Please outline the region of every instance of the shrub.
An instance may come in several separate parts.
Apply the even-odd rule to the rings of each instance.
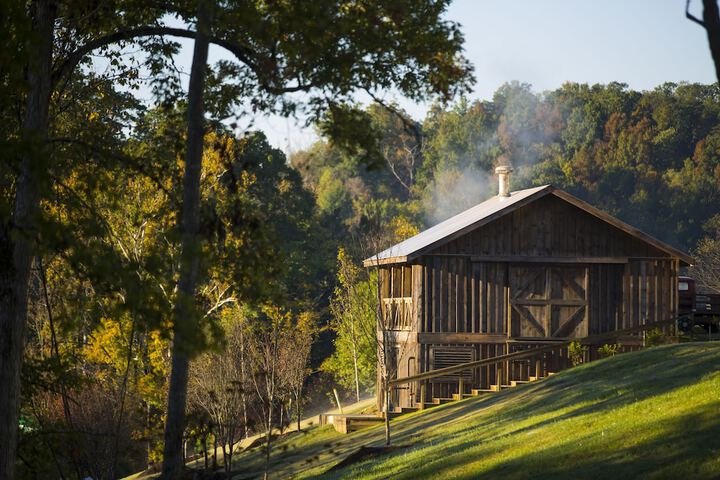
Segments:
[[[645,337],[645,346],[650,347],[660,345],[667,343],[668,338],[663,331],[658,328],[656,328],[646,332]]]
[[[619,354],[623,344],[618,343],[614,344],[605,344],[598,348],[598,353],[601,358],[614,357],[618,352]]]
[[[588,347],[581,344],[581,341],[575,340],[569,344],[568,349],[568,355],[573,366],[576,366],[584,362],[585,354],[588,350]]]

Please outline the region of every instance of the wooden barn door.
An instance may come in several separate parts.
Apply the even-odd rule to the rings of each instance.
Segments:
[[[509,295],[511,337],[532,337],[568,337],[573,338],[586,336],[588,332],[587,296],[588,274],[586,267],[533,265],[514,266],[510,265],[509,278],[510,295]]]

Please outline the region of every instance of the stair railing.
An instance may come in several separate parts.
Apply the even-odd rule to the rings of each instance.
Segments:
[[[583,345],[597,345],[602,341],[614,339],[626,335],[644,332],[660,327],[675,325],[681,317],[677,317],[672,319],[652,322],[629,328],[596,334],[580,338],[560,341],[546,340],[539,340],[526,343],[538,343],[544,346],[530,347],[522,351],[510,353],[429,371],[406,377],[393,379],[388,382],[388,387],[392,388],[413,382],[422,382],[419,389],[421,406],[425,400],[426,388],[425,384],[428,380],[461,372],[468,369],[490,366],[496,366],[496,383],[499,387],[503,380],[503,370],[501,365],[507,362],[536,357],[555,351],[561,351],[569,346],[571,342],[578,341]],[[535,376],[541,376],[542,362],[536,359],[535,370]],[[459,391],[460,396],[465,392]]]

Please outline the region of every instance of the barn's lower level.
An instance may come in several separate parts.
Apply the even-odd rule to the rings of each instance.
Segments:
[[[677,289],[678,263],[675,259],[617,258],[611,262],[561,263],[482,261],[465,257],[433,256],[424,258],[410,267],[405,267],[401,274],[412,276],[403,282],[414,286],[412,297],[383,298],[385,323],[393,328],[386,332],[388,363],[393,378],[402,378],[429,371],[537,347],[624,329],[672,318],[677,314]],[[505,362],[501,365],[486,366],[443,377],[432,378],[425,383],[426,398],[446,398],[457,392],[461,377],[466,389],[487,389],[494,385],[526,380],[540,368],[544,371],[557,371],[568,366],[570,361],[565,347],[542,355],[540,364],[535,358]],[[420,383],[395,386],[392,393],[393,406],[414,406],[420,399]],[[632,349],[642,342],[642,335],[636,334],[620,338],[625,350]],[[595,356],[599,344],[590,347],[589,355]]]

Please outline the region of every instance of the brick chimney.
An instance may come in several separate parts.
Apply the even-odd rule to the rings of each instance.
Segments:
[[[503,197],[509,197],[510,195],[509,181],[510,173],[513,172],[513,168],[510,166],[499,166],[495,168],[495,172],[498,176],[499,186],[498,196]]]

